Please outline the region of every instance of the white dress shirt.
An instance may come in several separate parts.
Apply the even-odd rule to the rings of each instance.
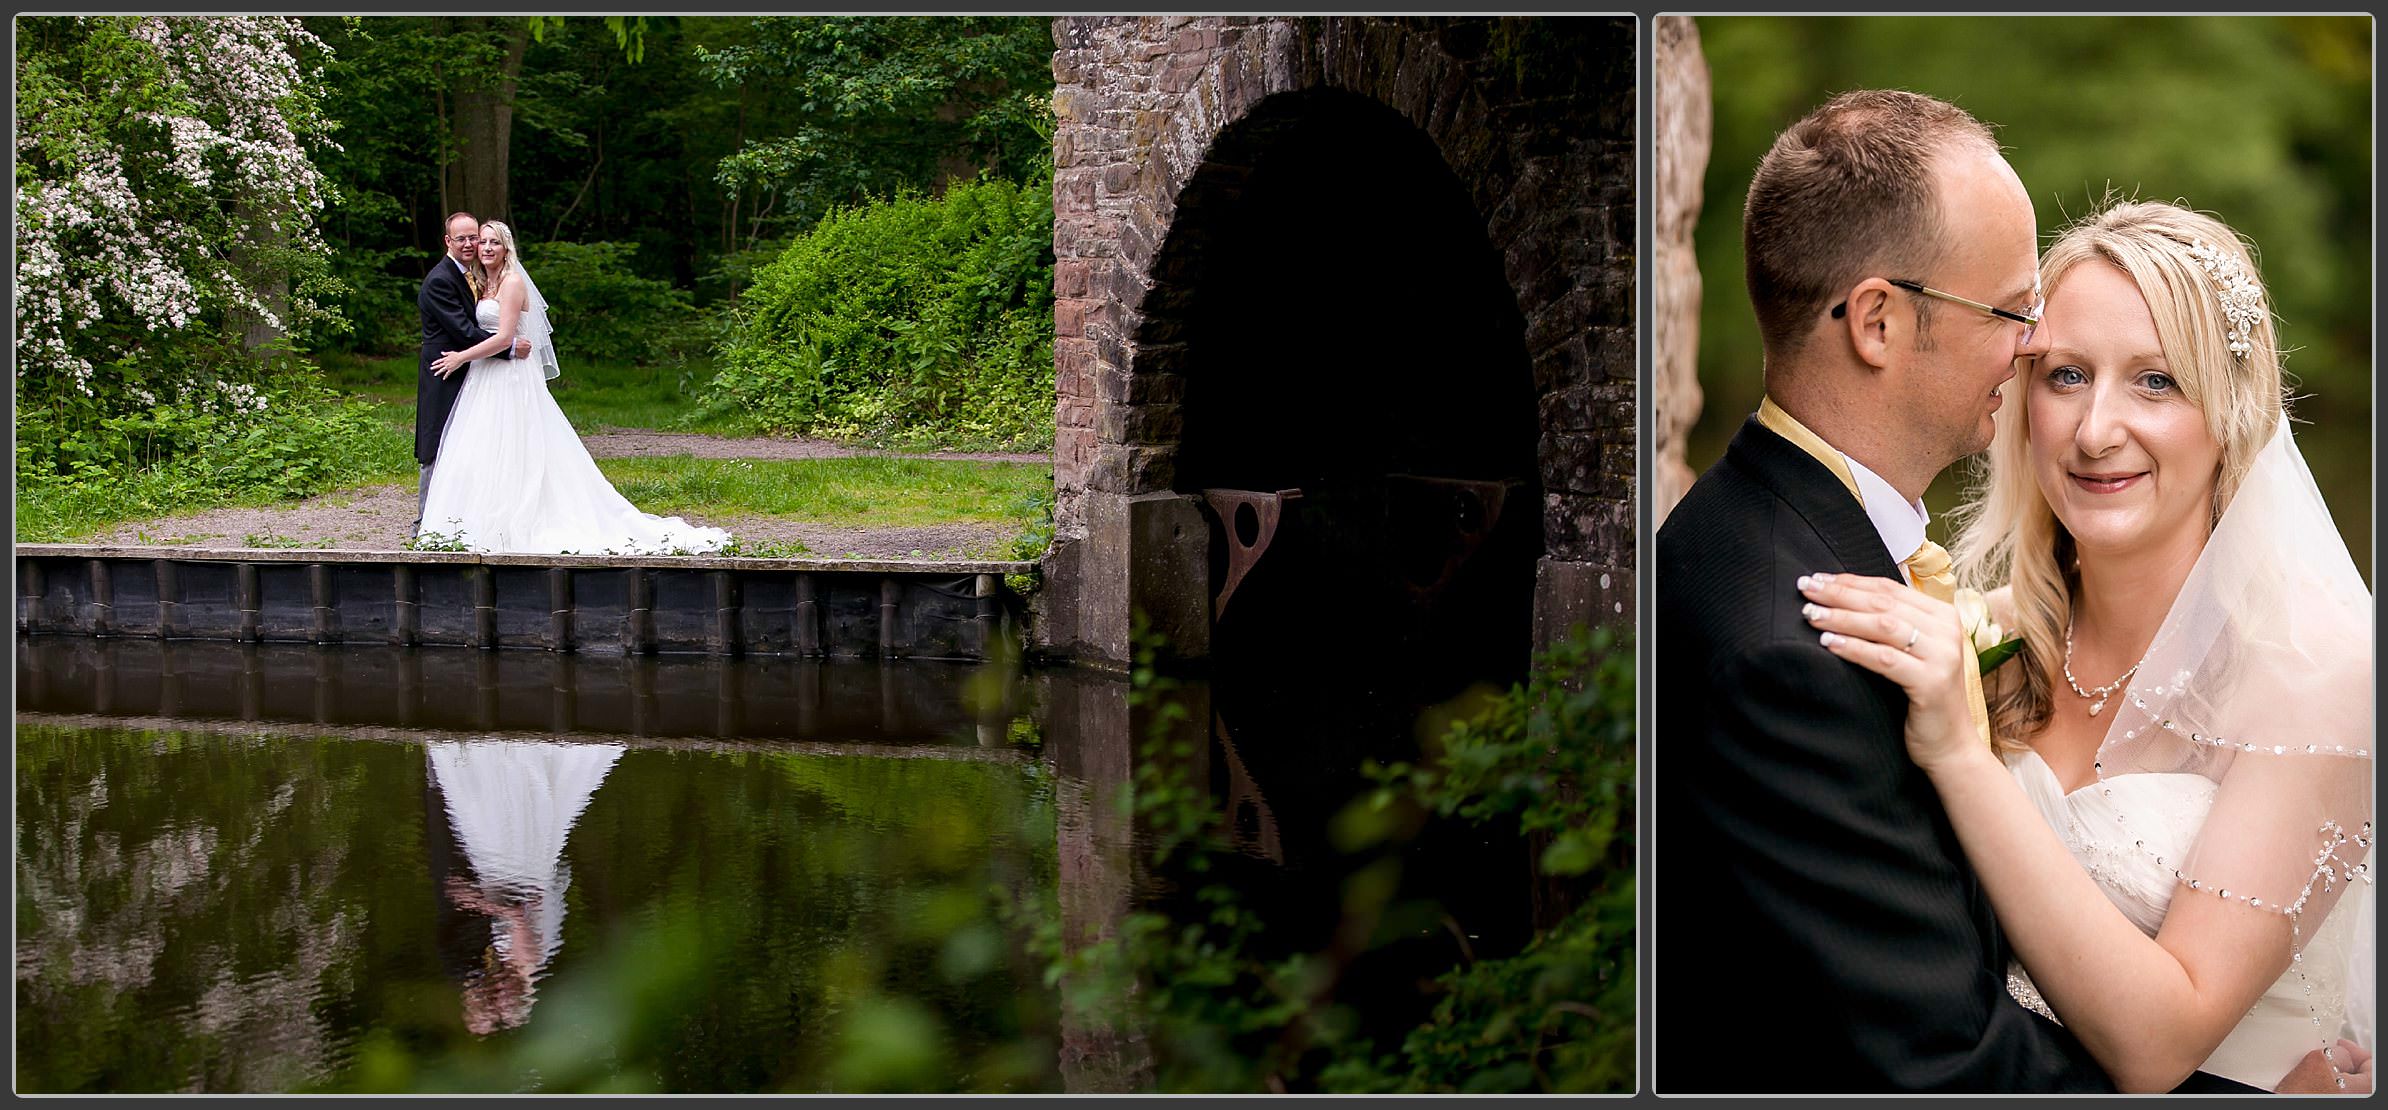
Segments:
[[[1841,453],[1859,490],[1861,504],[1892,559],[1900,565],[1901,577],[1913,586],[1912,578],[1904,562],[1919,549],[1927,538],[1926,529],[1930,517],[1921,500],[1907,501],[1884,479],[1853,458]]]

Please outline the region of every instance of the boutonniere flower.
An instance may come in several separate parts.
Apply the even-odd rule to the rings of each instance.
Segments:
[[[1979,673],[1985,676],[2019,652],[2022,646],[2021,638],[2006,636],[2000,626],[1991,616],[1986,598],[1980,591],[1970,588],[1959,588],[1954,593],[1953,602],[1969,643],[1976,654]]]

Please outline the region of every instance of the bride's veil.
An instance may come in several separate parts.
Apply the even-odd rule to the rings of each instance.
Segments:
[[[2100,789],[2118,775],[2189,772],[2214,782],[2214,801],[2187,859],[2158,859],[2180,880],[2174,898],[2211,897],[2288,919],[2294,939],[2292,968],[2307,989],[2319,1047],[2340,1035],[2373,1046],[2372,889],[2368,858],[2373,832],[2372,601],[2283,417],[2218,522],[2159,630],[2098,752]],[[2125,812],[2109,832],[2119,849],[2154,852],[2132,835],[2134,826],[2158,828],[2168,814]]]
[[[541,366],[545,380],[555,380],[561,373],[553,341],[552,325],[549,318],[547,302],[522,265],[518,254],[510,251],[507,263],[511,272],[522,284],[526,294],[526,302],[517,323],[517,335],[531,342],[532,350],[529,358]]]

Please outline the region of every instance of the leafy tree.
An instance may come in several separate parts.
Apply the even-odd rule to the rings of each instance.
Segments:
[[[795,105],[776,135],[750,138],[720,166],[718,179],[736,192],[737,226],[749,246],[770,235],[803,229],[835,207],[986,172],[1013,179],[1029,178],[1050,160],[1051,36],[1047,18],[973,17],[777,17],[756,19],[749,43],[697,52],[709,75],[724,87],[774,86]]]
[[[312,164],[311,153],[331,146],[318,38],[287,18],[141,17],[22,18],[17,71],[17,376],[19,403],[81,398],[153,403],[159,394],[210,385],[219,369],[277,332],[323,319],[327,247],[316,220],[336,192]]]

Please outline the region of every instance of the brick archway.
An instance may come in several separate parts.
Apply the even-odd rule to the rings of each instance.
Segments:
[[[1630,620],[1634,534],[1633,147],[1633,35],[1631,19],[1076,17],[1056,20],[1057,533],[1038,636],[1042,648],[1113,663],[1125,660],[1131,607],[1197,649],[1209,605],[1200,565],[1169,549],[1202,521],[1176,494],[1186,458],[1188,333],[1203,300],[1202,276],[1213,214],[1239,206],[1258,154],[1313,114],[1304,107],[1366,101],[1420,134],[1461,191],[1510,295],[1535,415],[1531,455],[1543,546],[1534,584],[1535,638],[1541,641],[1575,621]]]

